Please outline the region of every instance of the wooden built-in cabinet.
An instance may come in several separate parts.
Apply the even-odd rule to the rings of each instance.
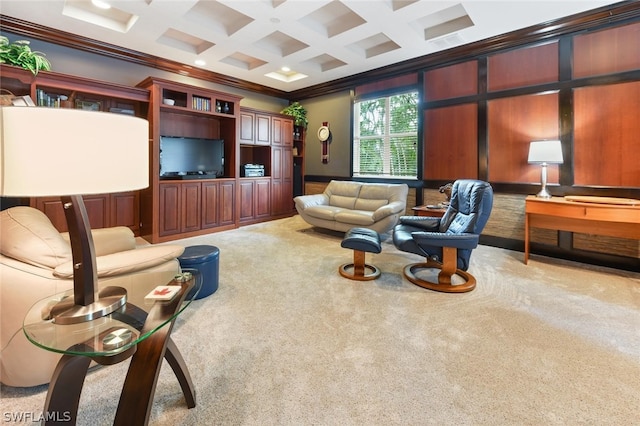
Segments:
[[[217,230],[231,229],[237,226],[235,193],[238,165],[236,133],[240,97],[202,88],[150,77],[137,86],[147,89],[150,94],[150,105],[148,118],[150,127],[150,187],[143,191],[141,202],[141,235],[153,243],[199,235]],[[189,179],[178,176],[160,180],[160,136],[214,139],[224,139],[224,173],[220,178]]]
[[[134,87],[130,87],[43,71],[34,77],[28,70],[0,64],[0,86],[17,96],[28,95],[40,106],[86,109],[139,116],[149,121],[149,187],[140,191],[84,196],[91,228],[126,226],[152,243],[156,243],[234,228],[244,224],[264,221],[293,214],[294,166],[302,163],[304,147],[290,117],[263,111],[240,108],[240,97],[182,83],[149,77]],[[224,143],[224,173],[217,177],[161,176],[161,136],[195,139],[222,139]],[[19,200],[43,211],[61,232],[67,230],[66,221],[60,199],[55,196]],[[241,166],[248,163],[264,165],[265,175],[257,177],[241,177]]]
[[[37,106],[59,108],[76,108],[131,115],[147,118],[149,106],[149,94],[148,90],[47,71],[40,71],[35,77],[30,71],[17,67],[1,64],[0,69],[0,87],[18,96],[29,95]],[[137,235],[140,229],[140,191],[83,196],[91,228],[99,228],[118,226],[127,226]],[[44,212],[51,220],[54,226],[61,232],[68,231],[60,197],[35,197],[30,199],[30,205]]]
[[[239,138],[239,149],[240,167],[247,164],[258,164],[264,166],[264,177],[245,177],[240,169],[240,178],[238,199],[239,209],[239,220],[240,224],[253,223],[279,217],[284,217],[293,213],[293,155],[294,133],[293,120],[288,116],[244,108],[240,110]]]

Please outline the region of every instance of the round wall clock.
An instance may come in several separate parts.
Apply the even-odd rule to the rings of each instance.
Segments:
[[[331,134],[330,130],[328,126],[321,126],[318,130],[318,138],[321,142],[325,142],[329,140]]]

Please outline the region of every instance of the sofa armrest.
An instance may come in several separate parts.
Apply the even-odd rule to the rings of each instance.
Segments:
[[[321,205],[329,205],[329,199],[327,195],[323,194],[311,194],[309,195],[304,195],[295,197],[294,200],[296,207],[299,211],[304,210],[309,207]]]
[[[174,259],[180,256],[184,251],[184,247],[177,245],[155,245],[150,246],[96,257],[97,274],[99,278],[131,273],[138,272]],[[62,263],[54,269],[54,276],[59,278],[68,279],[73,277],[73,261]]]
[[[401,202],[399,201],[395,201],[380,207],[374,211],[372,216],[375,221],[378,221],[386,217],[394,214],[403,213],[406,207],[406,203]]]
[[[128,227],[120,226],[116,227],[93,229],[91,231],[96,256],[101,256],[120,252],[135,249],[136,247],[136,242],[134,234]],[[60,233],[64,239],[69,243],[70,239],[68,232]]]

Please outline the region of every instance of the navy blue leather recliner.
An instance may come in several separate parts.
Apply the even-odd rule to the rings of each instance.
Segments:
[[[477,280],[467,271],[472,250],[477,247],[480,234],[488,221],[493,205],[493,190],[489,183],[478,180],[465,179],[454,181],[450,203],[443,217],[439,218],[419,216],[402,216],[393,231],[393,243],[400,250],[427,257],[425,262],[408,265],[404,268],[404,274],[407,279],[418,286],[438,291],[449,292],[465,292],[473,290]],[[417,276],[422,269],[439,269],[437,283]],[[454,275],[461,276],[464,282],[451,282]]]

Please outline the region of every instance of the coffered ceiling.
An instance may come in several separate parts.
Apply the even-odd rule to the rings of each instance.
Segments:
[[[196,67],[287,92],[293,91],[513,31],[614,3],[610,1],[496,1],[474,0],[452,1],[410,0],[102,0],[112,7],[103,10],[89,0],[1,0],[0,12],[5,15],[184,64],[186,69]]]

